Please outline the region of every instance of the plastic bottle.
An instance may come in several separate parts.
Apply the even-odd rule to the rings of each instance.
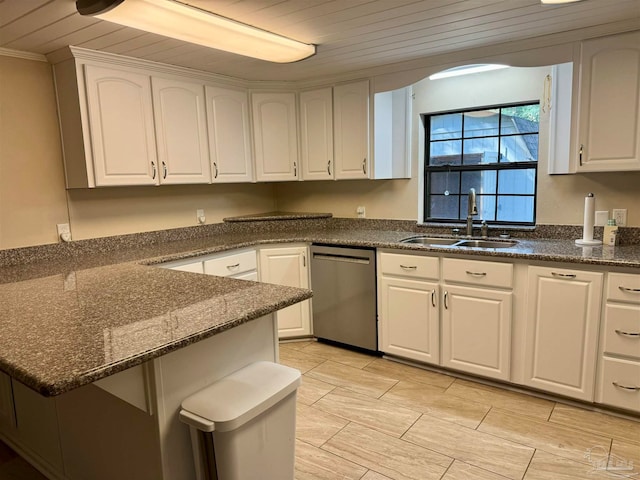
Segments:
[[[618,244],[618,228],[616,224],[615,219],[609,219],[607,223],[604,227],[603,238],[603,244],[605,245],[614,246]]]

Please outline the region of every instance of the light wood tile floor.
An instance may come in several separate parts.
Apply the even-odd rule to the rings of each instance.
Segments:
[[[303,377],[298,393],[296,455],[296,480],[507,480],[594,480],[640,478],[640,423],[634,421],[516,393],[315,342],[281,343],[281,362],[301,370]],[[44,478],[0,441],[0,480],[44,480]],[[632,470],[605,471],[600,469],[610,458],[619,466],[631,465]]]
[[[336,479],[397,480],[571,480],[640,478],[640,426],[638,422],[468,381],[316,342],[281,343],[281,363],[300,369],[303,374],[301,386],[298,391],[296,469],[296,480]],[[627,461],[633,468],[629,471],[603,471],[609,456],[616,461]]]

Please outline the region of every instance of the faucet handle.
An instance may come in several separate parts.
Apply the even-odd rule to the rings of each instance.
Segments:
[[[483,237],[487,237],[488,235],[488,225],[485,219],[481,223],[481,236]]]

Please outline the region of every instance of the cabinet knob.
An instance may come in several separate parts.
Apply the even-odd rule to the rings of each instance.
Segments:
[[[432,290],[431,295],[432,306],[435,308],[436,306],[436,291],[434,290]]]
[[[445,309],[448,309],[448,291],[445,291],[443,300]]]
[[[213,162],[214,172],[214,179],[217,179],[218,177],[218,170],[217,163],[215,162]]]
[[[552,276],[559,278],[576,278],[576,275],[574,274],[566,274],[554,272],[551,272]]]
[[[297,163],[295,162],[293,163],[294,169],[294,177],[297,177]]]
[[[363,172],[366,176],[367,173],[366,168],[366,156],[363,160],[362,164],[362,168]]]
[[[167,167],[165,162],[163,160],[162,164],[163,170],[163,179],[166,179],[167,177]]]
[[[151,161],[152,169],[152,179],[154,179],[155,181],[156,175],[156,166],[154,161]]]
[[[630,288],[622,286],[618,286],[619,290],[630,293],[640,293],[640,289]]]
[[[327,164],[327,169],[328,175],[331,175],[331,160],[329,160]]]
[[[487,273],[485,272],[478,272],[466,271],[466,274],[476,277],[483,277],[487,275]]]
[[[579,165],[582,166],[583,164],[583,154],[584,148],[583,144],[581,144],[579,150]]]
[[[619,335],[624,336],[636,338],[640,338],[640,333],[634,332],[628,332],[617,329],[614,329],[615,333]]]

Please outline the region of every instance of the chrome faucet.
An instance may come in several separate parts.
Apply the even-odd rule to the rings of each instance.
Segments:
[[[476,192],[474,188],[470,188],[468,196],[468,207],[466,227],[466,236],[472,236],[473,232],[473,216],[478,214],[477,208],[476,197]]]

